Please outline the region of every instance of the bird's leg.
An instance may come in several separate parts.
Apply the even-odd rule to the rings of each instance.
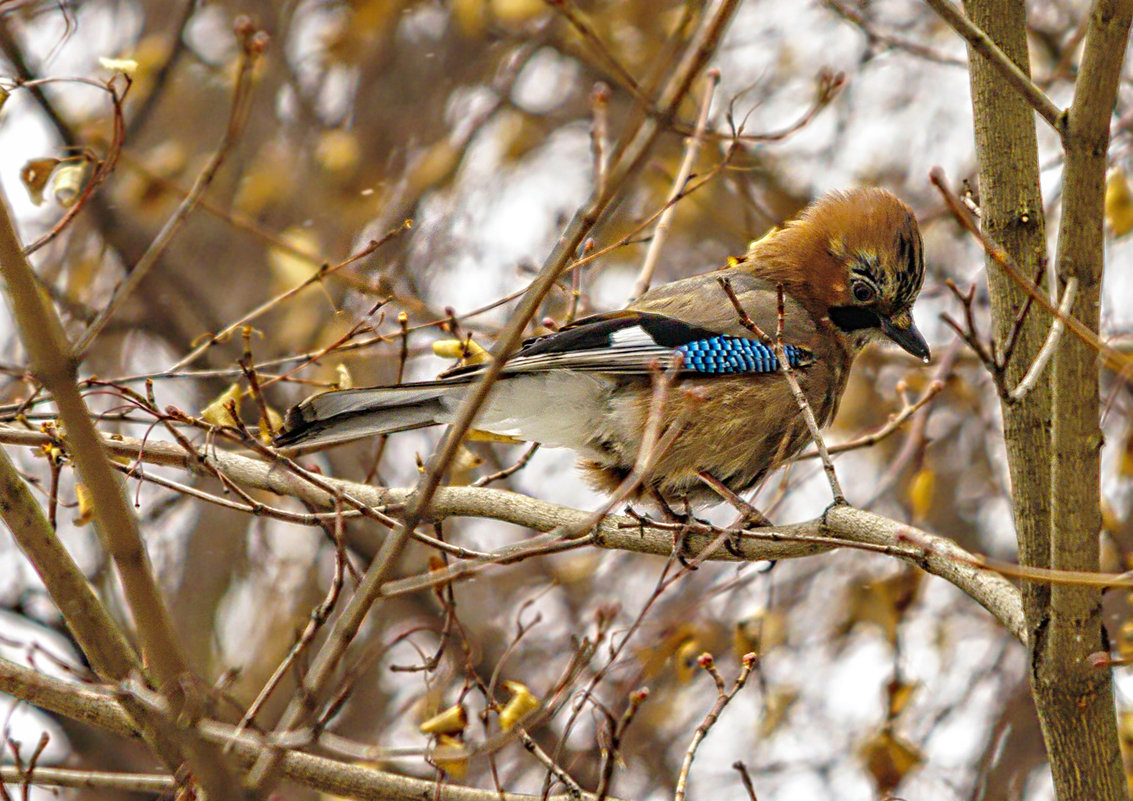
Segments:
[[[653,520],[649,515],[639,512],[630,505],[627,504],[624,510],[624,513],[638,522],[638,524],[642,527],[653,524]]]
[[[674,551],[682,566],[691,569],[697,569],[697,565],[689,560],[696,556],[690,547],[689,538],[694,524],[708,524],[693,515],[687,499],[683,499],[684,510],[683,514],[676,511],[655,488],[649,488],[649,494],[656,503],[666,523],[680,525],[674,532],[673,541]]]
[[[698,471],[697,476],[709,487],[741,513],[738,519],[729,527],[736,531],[726,539],[725,544],[726,549],[734,556],[738,557],[742,556],[740,546],[741,530],[750,527],[760,528],[773,525],[771,521],[759,510],[745,500],[712,475],[706,471]]]

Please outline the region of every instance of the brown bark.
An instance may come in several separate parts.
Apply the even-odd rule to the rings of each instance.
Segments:
[[[1034,111],[1020,96],[1006,88],[1000,72],[984,58],[973,53],[969,69],[971,83],[979,175],[980,205],[984,230],[1007,250],[1027,275],[1037,275],[1046,261],[1046,237],[1040,186]],[[1050,389],[1042,382],[1020,402],[1002,407],[1020,562],[1032,566],[1049,567]],[[1024,4],[1018,0],[968,0],[964,7],[974,23],[984,29],[1015,64],[1029,74]],[[988,257],[987,265],[995,341],[1002,346],[1027,295]],[[1010,386],[1018,384],[1041,347],[1050,321],[1032,312],[1023,326],[1005,376]],[[1028,622],[1039,619],[1049,596],[1049,587],[1030,581],[1022,586]]]
[[[1128,795],[1117,737],[1111,671],[1092,666],[1090,654],[1109,651],[1102,620],[1102,599],[1098,589],[1056,584],[1051,588],[1049,612],[1039,623],[1032,647],[1033,690],[1049,753],[1059,798],[1123,798]],[[1062,212],[1058,241],[1057,280],[1060,293],[1069,282],[1077,282],[1078,292],[1070,314],[1097,333],[1099,325],[1100,292],[1104,267],[1104,196],[1110,120],[1133,12],[1131,0],[1099,0],[1092,10],[1073,100],[1062,137],[1066,158]],[[1062,570],[1099,570],[1101,434],[1097,351],[1077,337],[1064,337],[1052,363],[1051,565]]]
[[[1021,402],[1002,405],[1021,562],[1028,565],[1066,570],[1099,570],[1098,532],[1100,527],[1098,363],[1096,351],[1077,337],[1063,337],[1047,374]],[[1031,658],[1031,686],[1059,799],[1117,799],[1127,797],[1118,744],[1110,671],[1091,666],[1090,654],[1109,651],[1101,617],[1101,593],[1095,588],[1030,583],[1024,586],[1024,605]],[[1070,314],[1096,333],[1103,263],[1103,199],[1110,116],[1133,9],[1129,0],[1099,1],[1092,11],[1072,107],[1056,122],[1066,153],[1056,286],[1060,295],[1072,280],[1079,288]],[[1046,253],[1036,158],[1034,111],[1018,94],[1005,90],[1003,75],[985,57],[972,55],[971,73],[984,226],[1025,269],[1036,275]],[[1013,0],[968,0],[967,13],[1023,71],[1028,68],[1024,3]],[[1002,344],[1018,312],[1023,293],[989,262],[989,280],[997,342]],[[1012,387],[1031,363],[1050,323],[1049,316],[1031,311],[1006,376]]]

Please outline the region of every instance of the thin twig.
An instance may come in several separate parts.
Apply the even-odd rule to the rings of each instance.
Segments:
[[[521,470],[528,464],[535,455],[539,449],[540,443],[532,443],[520,458],[513,464],[489,475],[482,476],[470,484],[474,487],[481,487],[508,477]]]
[[[778,320],[776,337],[772,338],[760,329],[747,313],[727,278],[718,278],[719,283],[738,314],[740,324],[773,348],[779,363],[779,370],[786,380],[806,424],[823,464],[832,492],[835,504],[845,504],[846,500],[824,440],[812,409],[796,378],[787,358],[783,339],[785,316],[785,290],[781,283],[777,285]]]
[[[777,287],[778,318],[776,339],[773,346],[779,362],[779,369],[786,379],[817,449],[831,488],[834,504],[845,504],[846,500],[824,440],[812,409],[800,385],[788,360],[783,339],[785,311],[785,291],[781,282]]]
[[[1034,388],[1055,351],[1064,328],[1064,320],[1070,313],[1076,294],[1078,286],[1078,280],[1075,276],[1067,280],[1063,298],[1058,310],[1059,314],[1054,317],[1047,338],[1032,364],[1016,388],[1009,393],[1010,398],[1014,403],[1022,400],[1030,390]]]
[[[625,67],[605,43],[589,22],[571,2],[554,2],[549,4],[562,15],[575,30],[581,41],[585,42],[604,64],[618,81],[650,112],[654,111],[653,100],[637,80],[629,69]]]
[[[589,98],[592,117],[591,130],[591,145],[593,157],[593,167],[596,191],[600,194],[605,192],[609,175],[609,127],[608,110],[611,93],[608,85],[599,81],[593,86]]]
[[[621,717],[616,722],[612,721],[609,746],[603,749],[600,777],[595,793],[597,801],[603,801],[607,798],[611,785],[614,769],[620,758],[620,745],[625,733],[641,706],[649,696],[649,688],[642,687],[630,693],[629,700]]]
[[[698,658],[698,664],[711,674],[717,689],[717,698],[713,706],[697,728],[686,752],[678,777],[674,794],[674,801],[681,801],[685,798],[689,774],[697,749],[724,709],[728,704],[743,687],[757,662],[757,656],[753,653],[746,653],[742,658],[742,667],[731,688],[726,690],[723,679],[719,673],[710,654],[704,653]]]
[[[263,32],[254,30],[249,22],[246,28],[236,31],[242,42],[242,57],[235,84],[228,122],[221,141],[188,194],[162,228],[142,256],[132,268],[107,305],[91,323],[74,346],[75,353],[80,359],[113,316],[155,265],[196,206],[199,199],[209,187],[242,132],[249,111],[254,67],[266,48],[267,36]]]
[[[926,442],[926,431],[932,407],[924,406],[916,416],[897,455],[891,460],[880,480],[876,485],[872,496],[863,504],[863,508],[869,508],[904,475],[906,468],[923,453]],[[935,386],[942,389],[953,370],[962,345],[961,340],[956,339],[948,346],[939,362],[930,384],[930,389]]]
[[[758,801],[752,780],[745,764],[741,761],[737,761],[733,763],[732,767],[739,772],[742,783],[749,797],[750,801]]]
[[[925,46],[916,40],[889,33],[879,32],[861,10],[851,7],[840,0],[821,0],[822,4],[841,17],[860,29],[871,46],[875,43],[880,43],[906,52],[914,56],[930,61],[951,66],[967,67],[966,60],[943,54]]]
[[[343,545],[343,524],[345,515],[340,501],[336,501],[333,532],[336,554],[334,575],[326,596],[312,611],[307,623],[295,644],[269,677],[253,702],[248,708],[236,728],[235,734],[239,735],[253,722],[274,691],[295,662],[308,648],[336,605],[344,583],[345,571],[348,558]]]
[[[997,356],[997,362],[1001,368],[1006,368],[1012,357],[1025,321],[1033,302],[1032,294],[1028,294],[1013,321],[1011,328],[1003,341],[1001,352]],[[1040,261],[1037,273],[1032,282],[1037,286],[1041,280],[1047,269],[1047,261],[1044,256]]]
[[[657,222],[646,254],[628,301],[633,302],[648,290],[662,249],[675,216],[677,202],[682,198],[686,184],[690,177],[703,143],[709,113],[720,78],[720,71],[712,68],[706,75],[706,84],[693,136],[686,138],[684,157],[678,171],[664,209]]]
[[[913,402],[906,404],[881,427],[875,431],[852,439],[845,442],[827,446],[828,453],[832,455],[872,446],[887,438],[900,429],[906,421],[932,401],[946,387],[943,380],[934,378],[919,398]],[[820,456],[816,447],[796,455],[789,461],[798,461]]]
[[[1082,341],[1098,351],[1105,359],[1109,367],[1122,377],[1133,375],[1133,359],[1100,339],[1097,334],[1073,316],[1059,315],[1059,310],[1038,285],[1023,274],[1018,265],[1003,247],[989,237],[974,223],[966,209],[952,191],[942,170],[935,166],[930,172],[930,180],[941,194],[957,222],[977,240],[994,263],[1003,269],[1014,282],[1050,314],[1063,320],[1067,328]]]
[[[225,341],[232,333],[266,313],[284,301],[296,295],[305,289],[370,255],[384,244],[410,228],[413,223],[407,219],[399,226],[389,231],[379,239],[370,241],[365,247],[333,266],[323,265],[308,277],[289,289],[261,304],[215,334],[210,334],[188,354],[180,359],[166,371],[172,373],[193,362],[205,351],[219,342]]]

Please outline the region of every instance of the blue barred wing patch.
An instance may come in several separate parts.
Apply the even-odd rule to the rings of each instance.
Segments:
[[[692,341],[674,349],[683,355],[685,370],[708,374],[761,373],[777,372],[780,368],[778,359],[772,347],[761,342],[747,338],[719,335],[714,337]],[[788,363],[793,369],[810,363],[810,354],[805,350],[793,345],[784,346]]]
[[[751,338],[726,335],[667,316],[645,312],[623,311],[583,319],[557,332],[530,339],[505,365],[502,373],[507,376],[556,370],[606,373],[613,375],[643,375],[657,368],[668,369],[679,355],[682,361],[681,373],[701,376],[775,373],[780,368],[772,346]],[[785,345],[789,366],[803,369],[815,361],[812,352],[796,345]],[[471,379],[484,370],[483,364],[457,366],[443,375],[447,379]]]

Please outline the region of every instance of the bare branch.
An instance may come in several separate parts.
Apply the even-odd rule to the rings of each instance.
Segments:
[[[1069,314],[1072,307],[1077,290],[1078,283],[1077,278],[1072,277],[1067,282],[1062,301],[1059,307],[1057,316],[1053,319],[1048,337],[1039,353],[1023,378],[1014,390],[1009,393],[1010,400],[1017,402],[1023,399],[1030,390],[1034,388],[1054,353],[1056,349],[1064,327],[1064,320]]]
[[[228,123],[221,141],[188,194],[159,232],[143,255],[132,268],[107,305],[91,323],[75,345],[74,351],[81,358],[126,299],[149,273],[195,208],[199,199],[208,188],[234,146],[243,128],[250,105],[253,69],[265,49],[267,40],[265,33],[253,30],[249,24],[249,30],[236,32],[242,38],[243,54],[236,80]]]
[[[378,798],[405,801],[426,798],[441,801],[536,801],[541,796],[509,793],[450,785],[438,785],[433,781],[405,776],[356,764],[288,750],[280,762],[281,773],[295,783],[334,795],[356,798]],[[122,736],[136,736],[137,732],[119,702],[108,693],[44,675],[0,657],[0,691],[35,704],[54,713],[98,727]],[[260,757],[271,752],[274,742],[262,735],[246,732],[238,735],[232,725],[209,720],[199,720],[192,727],[192,731],[207,742],[226,747],[242,765],[250,766]],[[149,692],[144,698],[158,713],[169,714],[161,697]],[[578,801],[566,793],[549,796],[550,801]],[[595,801],[594,794],[583,793],[584,801]]]
[[[677,202],[682,197],[703,143],[709,113],[715,93],[720,80],[720,72],[714,69],[708,71],[704,94],[693,135],[686,139],[684,156],[663,211],[658,219],[646,254],[629,298],[631,303],[648,290],[663,246],[675,215]]]
[[[948,0],[924,0],[953,30],[966,40],[973,50],[979,53],[1001,72],[1007,81],[1060,136],[1065,133],[1065,112],[1057,107],[1047,94],[1034,83],[995,43],[989,36]]]
[[[747,653],[742,658],[742,667],[731,688],[725,689],[724,682],[718,671],[710,654],[704,653],[698,658],[698,664],[712,676],[717,688],[717,697],[713,706],[695,731],[682,762],[674,795],[674,801],[684,801],[689,773],[698,747],[728,704],[743,687],[757,663],[757,656],[753,653]]]
[[[714,551],[711,559],[756,561],[792,558],[819,553],[834,547],[853,547],[880,552],[908,561],[954,584],[986,608],[1018,638],[1024,634],[1018,590],[994,571],[973,567],[972,556],[950,540],[850,506],[836,505],[827,510],[823,517],[802,524],[735,531],[735,551]],[[464,560],[423,576],[384,582],[378,590],[382,598],[413,592],[481,571],[491,565],[511,563],[535,555],[592,544],[602,547],[670,557],[673,527],[620,515],[606,515],[596,524],[592,514],[500,489],[449,486],[438,489],[429,514],[435,519],[457,516],[488,517],[548,533],[492,551],[490,560]],[[404,510],[412,495],[412,490],[375,487],[334,479],[323,479],[338,492],[328,492],[272,464],[217,449],[190,455],[173,443],[149,442],[116,436],[104,438],[105,447],[112,453],[211,475],[201,461],[243,486],[295,497],[322,508],[334,508],[335,497],[349,497],[392,515]],[[0,426],[0,442],[36,447],[51,439],[45,434]],[[693,526],[687,535],[687,545],[694,554],[714,543],[723,529]],[[909,547],[910,535],[920,544],[932,547]]]

